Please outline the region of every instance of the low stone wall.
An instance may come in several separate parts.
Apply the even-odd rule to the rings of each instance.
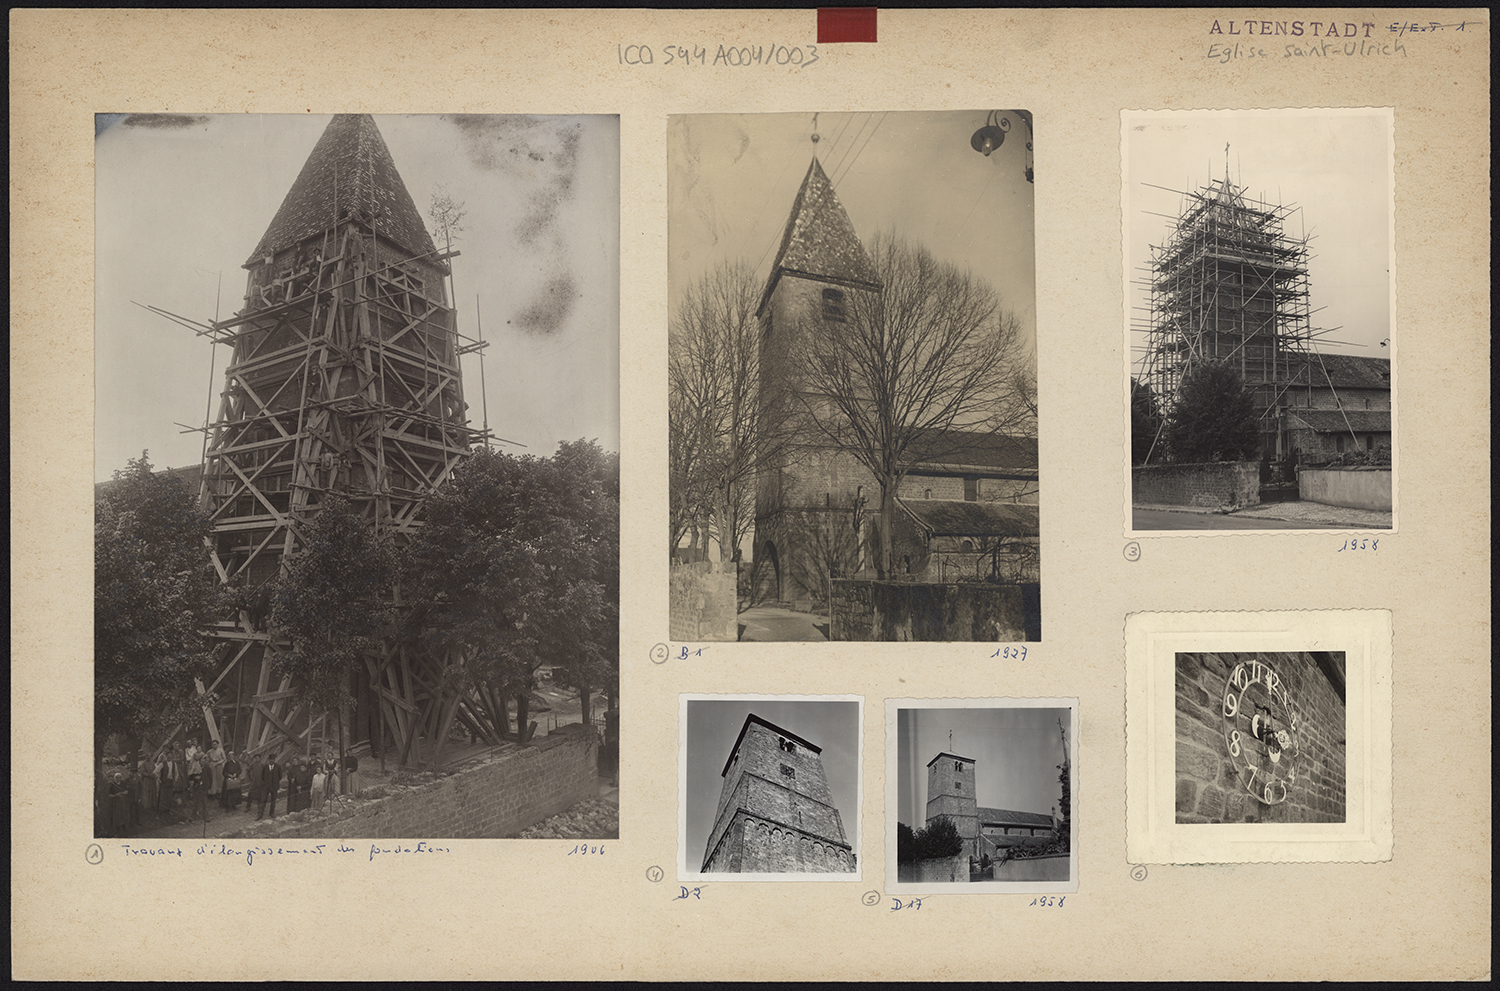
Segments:
[[[737,566],[731,562],[722,573],[712,561],[672,565],[670,577],[669,630],[671,640],[682,642],[732,642],[738,639],[738,609]]]
[[[898,862],[898,881],[902,883],[943,883],[954,882],[967,883],[969,879],[968,861],[964,853],[947,858],[933,858],[914,861]]]
[[[1351,467],[1347,468],[1301,468],[1298,472],[1298,488],[1301,500],[1342,507],[1389,512],[1393,509],[1392,471],[1388,468]]]
[[[532,743],[506,747],[477,764],[427,783],[396,787],[391,794],[375,799],[356,799],[327,805],[322,812],[307,811],[280,816],[233,835],[237,837],[294,838],[428,838],[463,839],[511,837],[530,825],[597,795],[596,740],[592,728],[574,723]]]
[[[830,639],[836,641],[937,641],[1020,642],[1026,640],[1025,610],[1021,586],[977,583],[936,584],[855,579],[831,579]]]
[[[1137,505],[1176,505],[1225,510],[1259,504],[1259,465],[1255,462],[1225,462],[1221,463],[1176,464],[1136,466],[1132,471],[1132,502]]]
[[[992,865],[991,872],[996,881],[1014,882],[1019,881],[1033,882],[1038,881],[1070,881],[1070,854],[1054,854],[1036,857],[1010,860]]]

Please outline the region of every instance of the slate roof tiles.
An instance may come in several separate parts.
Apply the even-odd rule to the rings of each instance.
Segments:
[[[359,210],[373,210],[376,233],[417,256],[436,251],[421,215],[400,176],[373,118],[367,114],[336,114],[319,139],[245,267],[250,268],[262,258],[313,237],[332,227],[351,206]]]

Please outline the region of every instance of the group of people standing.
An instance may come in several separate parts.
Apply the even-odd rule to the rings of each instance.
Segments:
[[[208,822],[210,799],[225,812],[254,809],[257,820],[275,816],[278,796],[285,785],[286,812],[323,808],[324,803],[338,794],[358,794],[358,757],[346,756],[341,788],[337,757],[297,757],[287,764],[261,755],[252,756],[226,751],[218,740],[205,750],[194,738],[185,747],[171,746],[143,759],[133,768],[115,771],[101,779],[95,801],[97,836],[128,836],[141,826],[148,811],[158,818],[166,811],[182,808],[188,820],[199,818]]]

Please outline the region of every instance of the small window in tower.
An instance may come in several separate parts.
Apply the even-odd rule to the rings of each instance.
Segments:
[[[956,761],[955,764],[955,771],[962,772],[964,768],[962,762]]]
[[[790,779],[795,779],[795,770],[791,767],[782,763],[779,767],[782,775]]]
[[[830,288],[822,290],[822,306],[824,321],[845,323],[844,293],[839,290]]]
[[[964,481],[964,497],[965,501],[977,501],[978,495],[978,478],[966,478]]]
[[[961,781],[955,781],[955,789],[960,792],[964,789]]]
[[[932,489],[928,488],[924,490],[924,499],[931,499],[932,495]]]

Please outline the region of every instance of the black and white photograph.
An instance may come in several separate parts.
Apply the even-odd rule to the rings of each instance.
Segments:
[[[860,878],[861,736],[862,699],[856,696],[686,696],[681,697],[680,793],[678,875],[681,880],[856,880]]]
[[[96,119],[94,701],[95,835],[101,837],[246,837],[606,838],[619,836],[619,119],[615,116],[97,114]]]
[[[1177,823],[1275,822],[1344,823],[1346,792],[1345,652],[1339,651],[1228,652],[1177,652],[1176,657],[1176,819]]]
[[[1039,471],[1037,445],[1033,118],[1026,110],[676,115],[668,122],[669,525],[671,637],[680,641],[1035,641],[1040,639]]]
[[[1379,862],[1392,858],[1392,623],[1389,611],[1371,610],[1133,613],[1126,619],[1126,772],[1127,856],[1130,863]]]
[[[887,699],[887,890],[900,893],[1065,893],[1078,891],[1075,816],[1075,745],[1078,722],[1077,699]]]
[[[1282,530],[1393,531],[1396,518],[1396,329],[1394,325],[1394,116],[1389,109],[1314,109],[1262,111],[1125,111],[1123,125],[1130,497],[1128,530],[1142,533]]]

